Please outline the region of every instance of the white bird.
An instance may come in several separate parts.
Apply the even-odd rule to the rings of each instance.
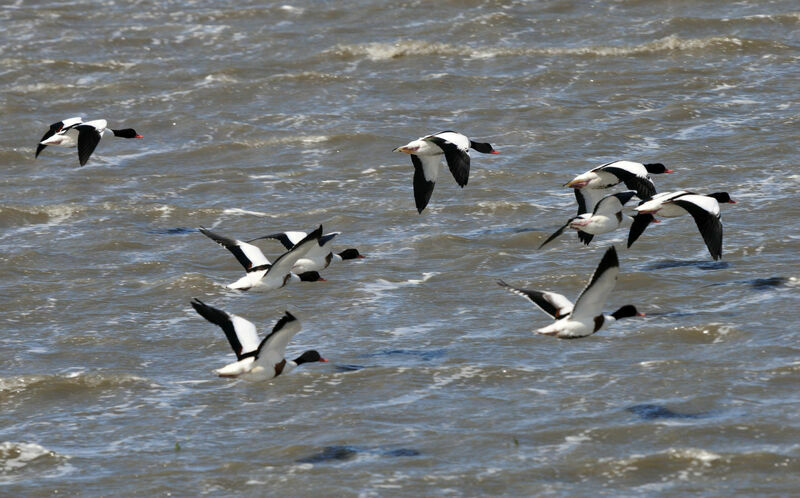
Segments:
[[[643,164],[630,161],[619,160],[607,163],[597,167],[576,177],[564,186],[576,189],[605,189],[623,182],[628,189],[635,190],[641,199],[646,199],[656,194],[655,186],[648,174],[673,173],[661,163]],[[586,213],[594,207],[590,203],[592,199],[586,199]],[[586,192],[590,197],[593,193]]]
[[[100,141],[103,135],[107,132],[121,138],[144,138],[131,128],[116,130],[107,128],[107,121],[103,119],[85,122],[79,117],[74,117],[52,124],[49,130],[44,134],[37,147],[35,158],[39,155],[46,146],[51,145],[66,147],[77,147],[80,166],[84,166]]]
[[[199,227],[199,231],[232,252],[248,273],[244,276],[226,287],[236,290],[248,290],[252,288],[259,290],[271,290],[283,287],[288,281],[312,281],[323,280],[317,272],[309,272],[302,275],[297,275],[291,272],[292,268],[297,261],[308,253],[317,244],[322,232],[321,224],[318,228],[301,240],[290,250],[281,255],[272,265],[257,246],[222,236],[203,227]]]
[[[459,186],[464,187],[468,181],[470,165],[470,157],[468,152],[470,148],[485,154],[499,154],[489,143],[474,142],[464,135],[453,131],[444,131],[435,134],[422,137],[403,146],[395,148],[392,152],[403,152],[411,155],[412,163],[415,169],[413,184],[416,207],[420,213],[425,209],[430,199],[433,189],[438,178],[442,155],[444,155],[450,170]]]
[[[662,217],[677,217],[690,213],[694,220],[714,261],[722,258],[723,227],[721,223],[720,208],[719,203],[736,203],[727,192],[718,192],[707,195],[701,195],[685,191],[677,191],[658,194],[643,202],[635,208],[638,214],[634,216],[628,238],[628,248],[632,245],[644,231],[650,222],[656,222],[654,215],[658,215]]]
[[[511,292],[528,299],[556,320],[553,324],[536,330],[537,333],[567,339],[586,337],[598,331],[605,325],[626,317],[645,316],[632,305],[625,305],[609,315],[602,314],[602,310],[609,294],[614,288],[619,272],[619,264],[615,248],[611,246],[604,255],[588,283],[577,299],[574,305],[563,295],[551,292],[544,292],[513,287],[499,279],[498,284]]]
[[[594,235],[611,232],[622,226],[631,225],[632,217],[622,214],[623,206],[636,194],[633,190],[619,193],[611,194],[604,197],[595,205],[592,213],[584,213],[570,219],[538,247],[540,249],[563,233],[566,228],[573,228],[583,235],[581,241],[588,245]]]
[[[337,232],[333,232],[321,236],[319,240],[319,244],[311,249],[306,255],[296,262],[292,269],[293,273],[300,273],[323,270],[329,266],[332,261],[337,261],[364,258],[356,248],[349,248],[338,253],[334,253],[331,248],[331,244],[334,237],[340,234]],[[273,239],[279,241],[289,251],[307,235],[306,232],[298,231],[287,231],[268,235],[247,241],[252,242],[263,239]]]
[[[306,351],[296,359],[288,361],[284,357],[286,347],[289,341],[301,328],[301,324],[288,310],[263,340],[259,341],[255,325],[248,320],[207,305],[195,297],[191,303],[195,310],[208,321],[221,326],[238,360],[214,371],[221,377],[236,377],[243,376],[252,380],[268,380],[290,371],[302,363],[315,362],[327,362],[316,350]]]

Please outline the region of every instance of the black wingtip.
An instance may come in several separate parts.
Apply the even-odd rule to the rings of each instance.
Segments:
[[[629,249],[632,245],[640,236],[645,230],[650,223],[654,220],[654,216],[650,214],[641,213],[634,216],[629,233],[627,242],[627,246]]]
[[[593,239],[594,235],[589,233],[578,230],[577,233],[579,239],[584,245],[588,246]]]
[[[619,262],[615,246],[611,245],[607,250],[604,255],[597,267],[600,273],[606,269],[619,266]]]
[[[298,319],[287,310],[284,314],[275,325],[272,331],[274,333],[280,330],[284,327],[289,323]],[[265,342],[268,337],[264,339],[264,343]],[[260,350],[260,345],[259,348]]]
[[[320,224],[317,229],[310,233],[308,237],[312,239],[319,239],[322,235],[323,230],[323,226]]]

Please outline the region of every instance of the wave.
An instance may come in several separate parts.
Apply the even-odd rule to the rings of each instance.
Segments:
[[[701,38],[682,38],[676,35],[671,35],[638,45],[610,46],[550,47],[542,48],[472,47],[412,40],[405,40],[392,43],[377,42],[352,45],[337,45],[325,52],[325,55],[346,58],[365,58],[375,61],[379,61],[418,56],[450,56],[467,57],[476,59],[515,56],[557,56],[562,55],[608,57],[658,54],[664,52],[693,52],[710,50],[716,53],[723,53],[743,50],[767,52],[792,48],[782,42],[725,36],[716,36]]]
[[[7,441],[0,444],[0,483],[9,476],[19,472],[26,467],[34,465],[37,467],[46,466],[52,467],[61,465],[69,456],[61,455],[38,444],[22,442],[11,442]]]
[[[126,387],[134,387],[151,388],[155,385],[145,378],[129,374],[109,373],[72,373],[53,374],[47,375],[43,374],[18,376],[0,378],[0,400],[5,400],[20,394],[31,395],[49,395],[53,393],[65,393],[79,391],[116,389]]]
[[[62,205],[42,206],[0,206],[0,228],[6,228],[35,225],[57,225],[67,220],[74,214],[84,210],[82,206],[60,204]]]

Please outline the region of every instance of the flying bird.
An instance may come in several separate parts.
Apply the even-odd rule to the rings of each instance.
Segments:
[[[458,185],[463,188],[467,184],[470,166],[470,157],[468,152],[470,148],[485,154],[499,154],[489,143],[474,142],[464,135],[453,131],[445,131],[422,137],[403,146],[395,148],[393,152],[409,153],[415,170],[413,182],[416,207],[419,213],[423,211],[429,202],[433,189],[438,178],[442,154],[444,156],[450,170]]]
[[[282,287],[290,281],[312,281],[323,280],[317,272],[310,272],[300,275],[291,272],[294,265],[299,259],[303,257],[317,244],[322,232],[322,225],[302,239],[290,250],[281,255],[274,263],[270,263],[259,248],[251,244],[223,236],[200,226],[199,231],[230,251],[245,269],[246,275],[226,287],[236,290],[248,290],[252,288],[259,290],[272,290]]]
[[[619,264],[615,248],[611,246],[605,253],[587,285],[578,297],[574,305],[564,296],[558,293],[513,287],[502,280],[498,280],[498,285],[529,300],[557,321],[535,331],[540,334],[566,339],[581,338],[593,334],[606,325],[626,317],[645,316],[632,305],[625,305],[609,315],[603,314],[602,309],[610,293],[614,288],[619,272]]]
[[[678,217],[689,213],[694,219],[696,224],[713,259],[718,261],[722,256],[723,227],[721,223],[720,208],[719,203],[736,203],[727,192],[718,192],[707,195],[701,195],[685,191],[659,193],[634,208],[637,212],[633,219],[628,238],[628,248],[635,242],[651,222],[656,222],[655,215],[663,217]]]
[[[611,232],[622,226],[631,225],[632,218],[622,213],[623,207],[636,193],[632,190],[619,193],[611,194],[604,197],[595,205],[592,213],[584,213],[570,219],[538,247],[540,249],[563,233],[565,229],[570,228],[576,229],[579,234],[583,234],[581,241],[588,245],[594,235]]]
[[[125,138],[144,138],[131,128],[117,130],[107,128],[107,121],[103,119],[85,122],[79,116],[60,121],[51,125],[38,144],[35,156],[36,157],[49,145],[65,147],[77,147],[80,166],[84,166],[102,138],[104,134],[111,134],[116,137]]]
[[[315,350],[306,351],[296,359],[287,361],[284,356],[286,347],[291,338],[301,329],[301,323],[287,310],[273,328],[272,332],[259,342],[255,324],[243,318],[205,304],[195,297],[190,303],[196,311],[207,320],[222,328],[238,360],[214,371],[221,377],[236,377],[243,376],[252,380],[268,380],[290,371],[302,363],[317,362],[328,362]]]
[[[331,245],[332,241],[340,232],[331,232],[320,237],[318,245],[314,247],[303,257],[295,263],[292,269],[293,273],[301,273],[313,271],[319,271],[328,267],[332,261],[340,261],[364,258],[356,248],[349,248],[337,253],[333,252]],[[282,244],[286,250],[292,250],[303,238],[307,236],[306,232],[300,231],[288,231],[268,235],[247,241],[249,243],[263,239],[271,239],[276,240]]]

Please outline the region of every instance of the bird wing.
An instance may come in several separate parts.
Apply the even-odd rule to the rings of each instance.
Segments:
[[[605,189],[581,188],[583,189],[573,189],[575,194],[576,199],[578,206],[578,216],[585,213],[593,212],[595,206],[599,199],[601,199],[604,195]]]
[[[653,214],[636,214],[633,219],[629,232],[627,247],[630,248],[633,243],[637,240],[647,227],[654,219]]]
[[[412,163],[415,169],[413,182],[415,203],[420,214],[428,204],[438,177],[441,162],[439,156],[419,156],[412,154],[411,157]]]
[[[588,245],[593,239],[594,235],[589,233],[578,230],[577,233],[579,239],[584,245]]]
[[[437,135],[426,137],[426,140],[435,144],[444,151],[445,159],[452,174],[459,186],[464,187],[468,181],[470,166],[470,157],[467,151],[461,148],[457,145],[442,137]],[[444,133],[445,136],[453,134],[454,135],[459,135],[452,132]]]
[[[538,249],[542,248],[547,244],[561,235],[564,231],[575,218],[572,218],[569,220],[541,244]]]
[[[259,342],[255,325],[251,322],[236,315],[229,314],[222,310],[215,308],[204,303],[195,297],[190,303],[196,311],[208,321],[221,327],[225,334],[238,360],[254,355],[259,346]]]
[[[604,197],[595,205],[593,212],[594,215],[598,215],[611,216],[622,211],[623,206],[637,193],[631,190],[632,191],[628,191],[611,194]]]
[[[602,171],[612,174],[624,182],[627,188],[636,191],[638,196],[643,199],[649,198],[656,194],[655,186],[651,179],[647,176],[643,176],[625,166],[628,164],[637,164],[637,166],[642,166],[635,163],[630,163],[616,162],[602,168]]]
[[[280,275],[288,275],[295,263],[300,259],[306,255],[309,251],[318,246],[318,241],[322,234],[322,227],[321,224],[318,228],[309,234],[300,241],[290,250],[281,255],[272,265],[267,272],[267,274]]]
[[[248,243],[263,239],[273,239],[279,241],[283,245],[286,250],[290,250],[308,234],[306,232],[298,231],[290,231],[288,232],[284,232],[272,234],[252,239],[247,241]]]
[[[203,227],[199,227],[199,231],[230,251],[248,272],[253,271],[254,268],[270,265],[269,261],[258,247],[241,241],[228,238],[211,231]]]
[[[572,311],[572,317],[577,320],[581,321],[591,319],[602,314],[602,309],[609,294],[614,287],[619,273],[619,264],[617,254],[613,245],[606,252],[595,270],[589,282],[577,299],[574,307]]]
[[[86,124],[82,124],[74,127],[78,132],[78,148],[79,162],[80,166],[84,166],[100,141],[102,135],[94,126]]]
[[[498,280],[496,283],[510,292],[523,297],[529,300],[543,311],[555,319],[558,319],[572,312],[573,306],[569,299],[562,295],[557,293],[532,290],[513,287],[502,280]]]
[[[690,194],[671,201],[675,204],[683,208],[692,215],[708,249],[714,260],[719,260],[722,256],[722,250],[723,230],[719,214],[719,206],[716,200],[707,196],[695,195]]]
[[[279,320],[273,328],[272,332],[263,339],[259,345],[255,354],[257,362],[272,366],[284,360],[286,347],[293,336],[300,331],[301,327],[299,320],[286,310],[285,313]]]
[[[64,123],[60,120],[59,122],[51,124],[49,130],[44,134],[40,140],[41,143],[57,133],[64,127]],[[39,143],[35,154],[35,158],[48,146],[40,143]]]

